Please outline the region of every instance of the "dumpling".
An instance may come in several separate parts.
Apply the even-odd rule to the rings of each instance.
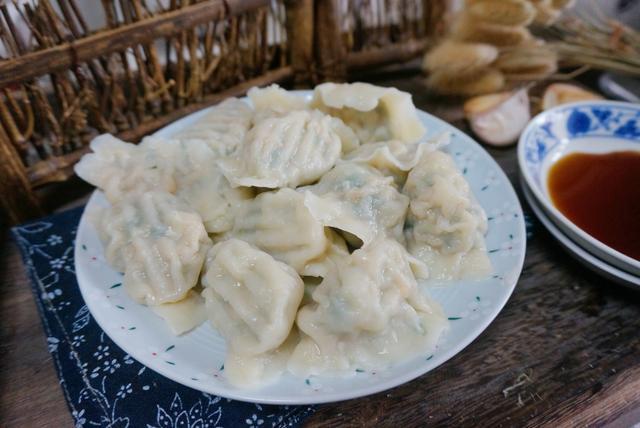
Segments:
[[[155,190],[174,192],[176,188],[170,161],[157,153],[136,145],[124,142],[109,134],[102,134],[91,141],[90,146],[93,152],[84,155],[78,163],[74,166],[74,170],[79,177],[104,191],[107,198],[112,204],[119,201],[126,195],[132,193],[139,194]]]
[[[485,213],[475,199],[466,181],[457,169],[453,159],[443,152],[437,151],[426,154],[409,174],[403,190],[411,199],[405,230],[409,252],[427,264],[432,279],[447,280],[463,278],[480,278],[491,273],[491,265],[486,252],[484,236],[487,230],[487,221]]]
[[[181,198],[202,217],[207,233],[221,233],[229,230],[233,225],[233,217],[232,210],[239,202],[253,197],[253,190],[243,187],[232,187],[217,164],[217,155],[206,142],[199,140],[183,140],[175,139],[167,140],[154,137],[146,137],[139,145],[139,149],[151,153],[155,153],[155,157],[164,159],[165,173],[172,176],[176,195]]]
[[[197,283],[206,253],[211,245],[200,216],[180,199],[166,192],[149,192],[142,195],[130,195],[120,202],[105,210],[99,217],[96,227],[105,246],[105,255],[109,263],[116,269],[124,273],[123,285],[128,293],[135,301],[149,305],[155,305],[182,300]]]
[[[351,163],[341,163],[322,177],[317,184],[299,189],[304,195],[304,203],[311,213],[320,223],[353,234],[366,245],[373,241],[376,237],[386,235],[403,242],[404,240],[402,229],[407,210],[409,199],[397,190],[391,177],[385,177],[375,169],[367,165]]]
[[[274,350],[255,355],[249,355],[239,354],[230,349],[225,359],[225,370],[226,376],[231,384],[240,388],[255,388],[263,386],[274,380],[287,369],[287,363],[292,353],[299,341],[299,335],[296,328],[294,327],[284,343]]]
[[[192,124],[171,135],[172,138],[184,141],[193,140],[205,141],[218,157],[225,157],[234,153],[243,141],[251,125],[254,112],[247,103],[236,98],[229,98],[207,110]]]
[[[225,175],[234,186],[262,187],[267,188],[292,187],[313,182],[319,178],[335,164],[340,155],[342,145],[339,135],[335,132],[332,118],[317,111],[294,111],[282,117],[268,118],[260,122],[250,130],[237,156],[221,162]]]
[[[205,288],[202,294],[205,299],[208,316],[214,326],[226,340],[232,354],[244,356],[253,356],[277,349],[289,335],[304,291],[303,282],[297,273],[289,266],[276,260],[268,254],[239,239],[232,239],[216,244],[207,255],[206,271],[201,282]]]
[[[431,141],[422,143],[405,143],[397,140],[393,140],[385,142],[372,143],[363,145],[348,154],[343,158],[345,162],[365,163],[375,168],[386,176],[392,176],[397,185],[402,186],[406,179],[408,172],[415,166],[425,153],[435,150],[447,144],[449,139],[449,135],[445,133]]]
[[[304,97],[295,95],[283,89],[278,84],[273,84],[263,88],[254,87],[249,90],[247,94],[255,110],[253,122],[257,123],[266,118],[283,116],[293,111],[308,109],[308,104]]]
[[[205,322],[207,318],[204,301],[200,294],[192,289],[187,293],[186,297],[176,302],[162,304],[150,307],[153,312],[164,320],[171,331],[175,335],[180,335],[191,330]]]
[[[267,252],[277,259],[293,267],[299,273],[309,261],[315,259],[324,253],[328,244],[324,226],[314,218],[304,204],[304,197],[293,189],[284,188],[274,192],[265,192],[260,194],[253,200],[244,202],[234,211],[235,225],[228,235],[248,242]]]
[[[243,201],[251,199],[254,193],[251,189],[244,187],[232,187],[219,168],[215,167],[196,171],[179,179],[177,195],[183,199],[202,216],[203,223],[208,233],[222,233],[232,229],[234,222],[233,209]]]
[[[385,88],[365,83],[358,82],[341,84],[331,83],[326,83],[316,86],[312,106],[340,119],[355,131],[361,143],[397,140],[407,143],[417,142],[423,137],[426,131],[418,116],[410,94],[393,88]]]
[[[447,323],[440,308],[419,292],[412,264],[420,264],[411,258],[402,245],[391,239],[378,238],[375,242],[350,254],[337,248],[328,258],[322,281],[312,293],[313,303],[304,306],[299,310],[296,323],[301,333],[301,341],[296,347],[288,365],[289,370],[299,376],[337,374],[357,368],[366,369],[380,368],[391,362],[430,352],[435,346]]]

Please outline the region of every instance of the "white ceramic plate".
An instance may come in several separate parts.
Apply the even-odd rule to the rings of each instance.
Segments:
[[[474,282],[462,281],[452,283],[445,287],[430,287],[429,292],[442,306],[450,320],[450,328],[434,353],[424,355],[379,371],[357,371],[347,378],[312,377],[304,379],[287,374],[271,385],[255,390],[236,389],[226,381],[223,366],[225,351],[224,341],[208,323],[181,337],[174,337],[161,320],[147,308],[132,301],[120,285],[122,276],[107,265],[96,231],[83,214],[76,238],[75,261],[79,286],[88,307],[97,322],[115,343],[144,365],[181,384],[206,392],[243,401],[278,404],[306,404],[337,401],[369,395],[407,382],[433,369],[457,354],[479,335],[498,314],[512,293],[522,269],[525,252],[525,229],[521,207],[511,184],[495,161],[472,139],[446,123],[422,111],[419,115],[432,136],[446,130],[453,134],[452,143],[447,149],[467,178],[477,198],[489,216],[489,228],[486,241],[495,272],[489,279]],[[193,123],[203,112],[199,112],[173,123],[156,134],[165,137]],[[107,203],[101,192],[96,191],[88,203],[86,211]],[[300,96],[311,97],[311,91],[303,91]]]
[[[600,153],[628,150],[640,151],[640,105],[622,102],[604,101],[588,101],[555,107],[536,116],[529,124],[519,139],[518,158],[521,173],[533,195],[551,221],[576,243],[607,263],[640,277],[640,262],[602,243],[575,225],[554,206],[550,199],[547,184],[547,175],[552,165],[563,156],[573,152]]]
[[[579,246],[563,233],[547,216],[536,200],[532,192],[528,187],[524,180],[521,180],[524,195],[533,211],[537,217],[545,227],[558,241],[565,250],[577,260],[585,266],[595,272],[605,277],[622,285],[629,286],[635,288],[640,287],[640,278],[613,266],[596,257]]]

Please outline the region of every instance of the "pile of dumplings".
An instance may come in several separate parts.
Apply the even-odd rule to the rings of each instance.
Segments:
[[[92,141],[91,150],[75,167],[76,174],[103,191],[111,206],[89,214],[104,245],[105,257],[113,268],[124,273],[123,285],[132,299],[153,309],[176,335],[185,333],[208,319],[228,344],[224,371],[231,385],[255,389],[288,371],[300,377],[312,375],[343,376],[360,369],[381,369],[395,362],[431,351],[448,325],[440,307],[419,289],[418,280],[449,281],[464,278],[481,278],[492,272],[485,248],[486,217],[450,156],[440,150],[448,141],[448,134],[429,139],[408,93],[362,83],[342,84],[327,83],[316,87],[311,101],[274,85],[248,91],[249,103],[232,97],[209,109],[169,139],[149,136],[136,146],[103,134]]]

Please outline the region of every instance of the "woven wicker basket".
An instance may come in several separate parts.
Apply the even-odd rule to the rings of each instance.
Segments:
[[[230,96],[240,95],[253,86],[279,82],[305,86],[324,80],[345,80],[358,69],[412,59],[423,51],[444,13],[446,0],[102,0],[30,0],[9,4],[0,0],[0,89],[0,157],[3,162],[0,177],[3,211],[11,224],[43,213],[37,190],[52,183],[63,181],[73,175],[72,166],[86,152],[89,141],[98,134],[109,132],[131,142],[185,115]],[[99,16],[87,16],[87,10],[99,11]]]

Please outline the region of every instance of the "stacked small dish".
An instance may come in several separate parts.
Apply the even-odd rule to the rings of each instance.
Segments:
[[[586,266],[608,278],[625,285],[640,287],[640,260],[609,246],[580,227],[559,209],[552,197],[549,182],[550,173],[558,161],[568,156],[578,154],[601,155],[613,152],[624,152],[633,156],[640,153],[640,105],[613,101],[589,101],[559,106],[541,113],[531,121],[520,137],[518,148],[518,158],[524,195],[537,217],[567,251]],[[633,241],[640,243],[640,236],[630,236]],[[615,213],[611,213],[611,221],[615,221]],[[640,183],[630,183],[634,187]]]

